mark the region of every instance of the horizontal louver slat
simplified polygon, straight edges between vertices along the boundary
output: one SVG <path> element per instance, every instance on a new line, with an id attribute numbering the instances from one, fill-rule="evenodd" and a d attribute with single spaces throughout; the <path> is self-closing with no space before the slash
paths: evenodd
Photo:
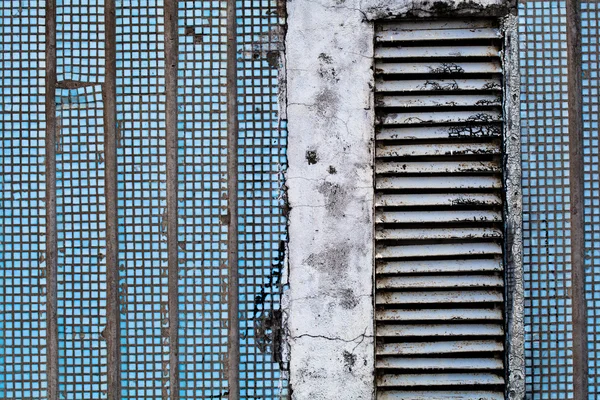
<path id="1" fill-rule="evenodd" d="M 390 245 L 386 246 L 378 247 L 376 251 L 376 258 L 399 258 L 432 257 L 450 257 L 470 255 L 498 255 L 502 254 L 502 247 L 496 243 L 481 242 L 479 243 L 463 243 L 441 244 L 408 245 L 400 246 L 394 246 Z"/>
<path id="2" fill-rule="evenodd" d="M 487 338 L 487 340 L 464 340 L 442 341 L 403 342 L 397 343 L 388 343 L 376 346 L 376 354 L 384 356 L 389 355 L 429 355 L 450 354 L 473 353 L 498 353 L 503 351 L 503 341 L 496 339 Z"/>
<path id="3" fill-rule="evenodd" d="M 493 46 L 473 46 L 465 48 L 458 48 L 455 46 L 425 47 L 403 47 L 399 46 L 389 47 L 380 47 L 375 50 L 375 58 L 380 59 L 413 58 L 447 58 L 458 57 L 462 58 L 477 57 L 491 57 L 497 55 L 498 51 L 497 47 Z"/>
<path id="4" fill-rule="evenodd" d="M 377 364 L 377 368 L 416 370 L 436 370 L 440 369 L 455 370 L 470 370 L 477 369 L 486 370 L 503 369 L 503 360 L 496 358 L 426 358 L 404 357 L 386 357 L 378 359 Z"/>
<path id="5" fill-rule="evenodd" d="M 380 385 L 385 386 L 441 386 L 486 385 L 498 385 L 503 383 L 504 379 L 499 375 L 488 373 L 466 373 L 459 374 L 445 373 L 427 374 L 423 373 L 421 374 L 406 374 L 384 375 L 378 380 Z"/>
<path id="6" fill-rule="evenodd" d="M 376 207 L 412 207 L 435 206 L 498 206 L 502 204 L 502 199 L 500 195 L 496 194 L 479 193 L 453 194 L 437 193 L 429 194 L 422 193 L 418 194 L 382 194 L 380 193 L 376 195 Z"/>
<path id="7" fill-rule="evenodd" d="M 447 143 L 425 144 L 384 145 L 379 144 L 376 148 L 376 157 L 400 157 L 423 156 L 427 156 L 450 155 L 448 156 L 466 155 L 501 154 L 501 144 L 495 141 L 483 143 Z"/>
<path id="8" fill-rule="evenodd" d="M 419 173 L 423 174 L 432 173 L 441 173 L 445 174 L 458 173 L 481 172 L 501 172 L 500 162 L 473 161 L 455 162 L 446 162 L 442 161 L 438 162 L 382 162 L 378 161 L 376 164 L 376 173 L 381 174 L 414 174 Z"/>
<path id="9" fill-rule="evenodd" d="M 471 273 L 473 274 L 455 276 L 457 275 L 441 275 L 433 277 L 429 276 L 424 276 L 378 277 L 376 281 L 377 288 L 384 289 L 389 289 L 393 288 L 397 289 L 420 288 L 452 288 L 457 287 L 464 288 L 473 287 L 471 288 L 484 287 L 502 287 L 503 281 L 500 277 L 493 275 L 482 275 Z"/>
<path id="10" fill-rule="evenodd" d="M 383 321 L 427 321 L 432 320 L 447 321 L 490 320 L 502 320 L 502 312 L 498 309 L 430 309 L 426 310 L 420 309 L 416 310 L 412 309 L 388 309 L 376 312 L 376 319 Z"/>
<path id="11" fill-rule="evenodd" d="M 425 112 L 413 111 L 415 112 L 406 111 L 394 113 L 387 113 L 382 118 L 382 125 L 415 125 L 438 124 L 447 124 L 451 123 L 458 124 L 464 124 L 463 126 L 453 127 L 450 136 L 466 136 L 470 133 L 475 136 L 480 131 L 482 136 L 486 136 L 486 132 L 496 132 L 495 127 L 481 128 L 481 124 L 493 122 L 500 122 L 502 118 L 501 112 L 496 110 L 459 111 L 449 111 L 445 110 L 442 112 L 433 112 L 429 111 Z"/>
<path id="12" fill-rule="evenodd" d="M 468 106 L 501 106 L 501 100 L 496 95 L 490 94 L 485 94 L 471 95 L 465 94 L 459 95 L 443 94 L 439 94 L 435 96 L 427 95 L 417 95 L 411 93 L 407 95 L 385 95 L 379 97 L 379 107 L 445 107 Z"/>
<path id="13" fill-rule="evenodd" d="M 375 171 L 376 359 L 378 399 L 431 400 L 499 400 L 504 398 L 504 286 L 503 267 L 502 88 L 501 33 L 495 20 L 481 18 L 467 21 L 451 20 L 386 22 L 376 25 L 375 66 L 375 96 L 376 116 Z"/>
<path id="14" fill-rule="evenodd" d="M 450 211 L 379 211 L 376 213 L 375 220 L 378 223 L 441 223 L 464 222 L 499 222 L 503 219 L 500 211 L 481 210 L 465 211 L 460 211 L 452 210 Z"/>
<path id="15" fill-rule="evenodd" d="M 375 66 L 377 74 L 430 74 L 434 75 L 457 74 L 466 74 L 470 73 L 477 74 L 492 74 L 501 72 L 501 67 L 499 62 L 463 62 L 459 63 L 451 62 L 446 63 L 432 62 L 377 62 Z"/>
<path id="16" fill-rule="evenodd" d="M 379 93 L 388 92 L 440 92 L 445 93 L 450 91 L 455 93 L 461 91 L 472 91 L 477 90 L 486 91 L 494 91 L 499 92 L 501 89 L 501 79 L 498 77 L 492 77 L 484 79 L 454 79 L 448 78 L 444 79 L 431 77 L 430 79 L 385 80 L 377 80 L 375 91 Z"/>
<path id="17" fill-rule="evenodd" d="M 478 324 L 465 325 L 449 324 L 430 324 L 398 325 L 386 324 L 379 327 L 376 333 L 378 337 L 388 336 L 401 337 L 426 337 L 430 336 L 437 337 L 450 337 L 473 336 L 500 336 L 504 333 L 502 325 L 494 324 L 483 324 Z"/>
<path id="18" fill-rule="evenodd" d="M 424 228 L 422 229 L 384 229 L 376 231 L 376 240 L 421 240 L 444 239 L 470 239 L 493 238 L 502 238 L 502 231 L 496 228 L 436 228 L 428 229 Z"/>
<path id="19" fill-rule="evenodd" d="M 454 260 L 429 260 L 407 261 L 402 261 L 380 262 L 375 269 L 378 275 L 385 274 L 396 274 L 433 273 L 464 272 L 489 272 L 502 271 L 502 262 L 500 258 L 496 259 Z"/>
<path id="20" fill-rule="evenodd" d="M 426 176 L 412 177 L 392 177 L 384 176 L 376 179 L 376 189 L 402 190 L 405 191 L 409 189 L 448 189 L 452 190 L 463 189 L 500 189 L 502 186 L 501 178 L 497 176 L 444 176 L 443 178 Z"/>
<path id="21" fill-rule="evenodd" d="M 380 290 L 376 297 L 377 304 L 402 305 L 415 304 L 428 305 L 433 308 L 437 304 L 475 303 L 479 304 L 490 303 L 503 303 L 503 292 L 496 290 L 455 290 L 425 291 L 421 292 L 417 291 L 404 291 L 384 292 L 381 290 L 389 289 L 399 289 L 392 285 L 388 286 L 384 283 L 376 287 Z"/>
<path id="22" fill-rule="evenodd" d="M 500 392 L 480 391 L 470 391 L 466 390 L 454 391 L 398 391 L 393 390 L 378 394 L 378 400 L 504 400 L 504 394 Z"/>
<path id="23" fill-rule="evenodd" d="M 477 29 L 465 28 L 453 28 L 451 29 L 446 29 L 434 30 L 436 29 L 422 30 L 418 29 L 412 30 L 395 29 L 383 30 L 376 33 L 376 40 L 378 43 L 389 42 L 421 41 L 444 40 L 489 39 L 498 39 L 502 36 L 497 28 L 481 28 Z"/>

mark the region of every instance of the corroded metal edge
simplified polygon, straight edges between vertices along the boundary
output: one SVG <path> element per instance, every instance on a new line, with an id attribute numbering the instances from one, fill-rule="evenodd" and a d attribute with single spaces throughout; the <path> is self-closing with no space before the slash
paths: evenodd
<path id="1" fill-rule="evenodd" d="M 506 372 L 507 376 L 506 398 L 512 400 L 520 400 L 524 398 L 525 390 L 524 331 L 524 297 L 523 274 L 522 209 L 521 167 L 520 134 L 520 85 L 519 62 L 518 33 L 518 17 L 508 14 L 502 21 L 501 27 L 504 33 L 503 65 L 505 82 L 504 99 L 504 113 L 505 117 L 504 132 L 504 142 L 505 228 L 506 232 L 505 251 L 506 311 L 507 322 L 506 331 Z"/>
<path id="2" fill-rule="evenodd" d="M 108 400 L 117 400 L 121 398 L 121 384 L 120 329 L 119 282 L 118 249 L 118 231 L 117 146 L 116 93 L 116 9 L 115 0 L 106 1 L 105 10 L 105 81 L 102 87 L 102 95 L 104 111 L 105 154 L 106 239 L 107 324 L 105 336 L 107 343 L 107 378 Z"/>
<path id="3" fill-rule="evenodd" d="M 56 104 L 55 98 L 57 75 L 56 52 L 56 0 L 47 0 L 45 11 L 45 35 L 46 39 L 45 58 L 45 108 L 46 128 L 45 132 L 46 206 L 46 295 L 47 307 L 46 314 L 47 320 L 46 333 L 47 347 L 46 362 L 48 385 L 48 400 L 58 400 L 58 340 L 57 307 L 57 235 L 56 212 Z"/>
<path id="4" fill-rule="evenodd" d="M 167 251 L 168 273 L 168 330 L 169 352 L 169 388 L 172 400 L 179 400 L 179 382 L 178 324 L 178 268 L 179 264 L 178 255 L 178 205 L 177 201 L 178 181 L 178 133 L 177 122 L 178 118 L 177 97 L 178 41 L 178 5 L 176 0 L 166 0 L 164 4 L 165 44 L 165 65 L 166 133 L 166 156 L 167 192 L 166 196 L 167 208 Z"/>
<path id="5" fill-rule="evenodd" d="M 571 242 L 571 288 L 573 335 L 573 394 L 575 399 L 588 399 L 588 354 L 587 315 L 585 257 L 585 208 L 584 203 L 585 189 L 584 176 L 583 129 L 582 54 L 581 18 L 581 0 L 566 0 L 567 24 L 568 96 L 569 167 L 570 201 Z"/>
<path id="6" fill-rule="evenodd" d="M 228 392 L 228 400 L 238 400 L 240 395 L 239 374 L 240 353 L 239 332 L 239 281 L 238 258 L 238 175 L 238 133 L 237 68 L 237 39 L 236 0 L 227 0 L 227 67 L 226 71 L 227 83 L 227 179 L 228 201 L 228 236 L 227 240 L 228 290 L 228 358 L 227 362 Z"/>

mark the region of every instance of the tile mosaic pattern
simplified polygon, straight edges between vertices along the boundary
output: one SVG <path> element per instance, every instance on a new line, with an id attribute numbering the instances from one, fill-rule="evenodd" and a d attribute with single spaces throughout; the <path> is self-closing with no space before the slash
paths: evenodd
<path id="1" fill-rule="evenodd" d="M 45 155 L 45 1 L 2 1 L 0 5 L 0 43 L 2 64 L 0 70 L 0 270 L 0 398 L 11 399 L 44 399 L 47 395 L 46 348 L 46 269 L 45 254 L 46 250 Z"/>
<path id="2" fill-rule="evenodd" d="M 530 1 L 520 5 L 520 46 L 522 153 L 523 215 L 525 314 L 526 399 L 572 399 L 572 363 L 572 316 L 570 294 L 571 278 L 570 247 L 568 115 L 567 106 L 566 6 L 564 1 Z"/>
<path id="3" fill-rule="evenodd" d="M 594 2 L 582 2 L 582 9 L 583 99 L 584 140 L 583 144 L 584 154 L 584 206 L 585 240 L 586 294 L 588 313 L 588 332 L 589 394 L 588 399 L 596 399 L 600 394 L 600 156 L 599 127 L 600 113 L 599 106 L 600 84 L 600 54 L 599 49 L 600 30 L 599 26 L 600 12 L 600 5 Z"/>
<path id="4" fill-rule="evenodd" d="M 121 388 L 123 400 L 160 399 L 169 398 L 168 283 L 166 230 L 166 162 L 164 32 L 163 1 L 151 0 L 124 0 L 116 2 L 117 80 L 117 107 L 118 231 L 120 283 Z"/>

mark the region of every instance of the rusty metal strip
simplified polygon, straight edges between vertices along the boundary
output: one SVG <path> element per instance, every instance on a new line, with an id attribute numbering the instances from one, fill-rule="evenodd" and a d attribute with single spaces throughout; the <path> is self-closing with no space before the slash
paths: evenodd
<path id="1" fill-rule="evenodd" d="M 105 150 L 105 185 L 106 207 L 106 253 L 107 289 L 107 327 L 105 333 L 108 353 L 107 357 L 108 367 L 107 375 L 108 385 L 108 400 L 116 400 L 121 398 L 120 372 L 121 368 L 120 345 L 120 323 L 118 247 L 117 180 L 117 132 L 116 109 L 116 19 L 115 0 L 105 2 L 105 80 L 102 92 L 104 112 Z"/>
<path id="2" fill-rule="evenodd" d="M 58 335 L 57 312 L 57 250 L 56 187 L 56 127 L 57 129 L 55 96 L 57 76 L 56 49 L 56 0 L 46 0 L 46 15 L 45 28 L 46 44 L 45 52 L 46 64 L 45 97 L 46 136 L 45 140 L 46 196 L 46 269 L 47 313 L 47 360 L 48 400 L 58 400 Z"/>
<path id="3" fill-rule="evenodd" d="M 177 103 L 178 34 L 178 21 L 177 16 L 178 6 L 176 0 L 168 0 L 164 2 L 165 18 L 165 79 L 166 107 L 167 187 L 167 238 L 168 260 L 168 293 L 169 337 L 170 392 L 172 400 L 179 400 L 179 377 L 178 366 L 179 362 L 178 343 L 178 245 L 177 232 L 178 220 L 177 191 L 178 187 L 177 142 L 177 120 L 178 116 Z"/>
<path id="4" fill-rule="evenodd" d="M 238 259 L 238 212 L 237 208 L 238 198 L 238 178 L 237 174 L 238 166 L 237 156 L 238 152 L 238 126 L 237 77 L 237 65 L 236 0 L 227 0 L 227 129 L 228 145 L 227 149 L 228 207 L 229 224 L 228 229 L 228 316 L 228 368 L 229 400 L 238 400 L 240 395 L 239 374 L 240 347 L 239 340 L 239 282 Z"/>
<path id="5" fill-rule="evenodd" d="M 575 399 L 588 399 L 588 351 L 587 328 L 587 305 L 585 295 L 585 279 L 584 192 L 583 129 L 582 69 L 581 14 L 581 7 L 580 0 L 568 0 L 566 4 L 567 18 L 568 95 L 569 151 L 571 243 L 572 282 L 573 354 L 573 387 Z"/>

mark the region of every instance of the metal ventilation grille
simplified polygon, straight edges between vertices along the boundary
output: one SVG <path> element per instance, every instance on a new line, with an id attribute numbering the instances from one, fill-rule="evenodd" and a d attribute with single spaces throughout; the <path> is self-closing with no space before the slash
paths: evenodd
<path id="1" fill-rule="evenodd" d="M 494 21 L 481 19 L 476 21 L 385 22 L 378 25 L 376 33 L 376 102 L 377 118 L 376 141 L 376 299 L 377 350 L 376 359 L 378 399 L 431 400 L 504 400 L 504 313 L 502 176 L 502 72 L 500 55 L 502 34 Z"/>

